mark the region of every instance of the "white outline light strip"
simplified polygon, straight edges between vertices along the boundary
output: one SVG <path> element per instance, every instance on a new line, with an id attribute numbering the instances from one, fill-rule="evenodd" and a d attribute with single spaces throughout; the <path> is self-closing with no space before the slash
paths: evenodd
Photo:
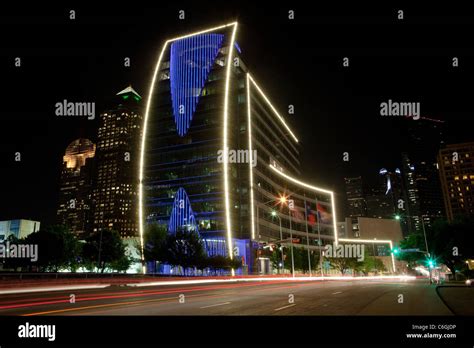
<path id="1" fill-rule="evenodd" d="M 252 82 L 264 99 L 268 104 L 273 111 L 277 116 L 284 126 L 288 131 L 293 138 L 297 143 L 299 142 L 297 138 L 286 123 L 284 119 L 278 112 L 267 97 L 266 96 L 262 90 L 256 83 L 250 74 L 248 74 L 248 76 Z"/>
<path id="2" fill-rule="evenodd" d="M 237 22 L 233 22 L 220 26 L 196 32 L 182 36 L 167 40 L 163 46 L 158 59 L 153 75 L 149 90 L 143 125 L 143 129 L 141 143 L 139 169 L 139 184 L 138 188 L 139 194 L 139 232 L 140 238 L 141 260 L 144 261 L 144 227 L 143 204 L 144 206 L 143 197 L 143 177 L 145 161 L 144 156 L 146 146 L 147 130 L 149 113 L 151 106 L 152 96 L 154 89 L 157 75 L 160 69 L 162 59 L 165 51 L 169 43 L 181 39 L 225 28 L 233 25 L 235 26 L 232 38 L 232 44 L 231 49 L 232 51 Z M 145 266 L 143 266 L 141 271 L 145 272 Z M 227 101 L 227 90 L 226 92 L 226 103 Z M 229 77 L 230 68 L 227 75 Z M 225 172 L 225 179 L 227 175 Z M 226 89 L 228 86 L 226 83 Z M 230 233 L 229 229 L 228 233 Z"/>
<path id="3" fill-rule="evenodd" d="M 250 77 L 247 72 L 247 101 L 248 123 L 249 145 L 250 160 L 249 163 L 250 191 L 250 195 L 251 215 L 251 234 L 253 241 L 255 238 L 255 218 L 254 209 L 255 211 L 254 202 L 254 197 L 253 186 L 254 188 L 253 179 L 253 169 L 252 165 L 253 161 L 253 153 L 251 125 L 251 117 L 250 94 Z"/>
<path id="4" fill-rule="evenodd" d="M 393 249 L 393 245 L 392 240 L 387 240 L 367 239 L 354 239 L 340 238 L 342 239 L 338 239 L 342 242 L 357 242 L 366 243 L 385 244 L 389 244 L 391 250 Z M 392 261 L 393 271 L 396 272 L 395 260 L 393 252 L 391 252 L 391 257 Z"/>
<path id="5" fill-rule="evenodd" d="M 142 270 L 145 274 L 144 255 L 144 233 L 143 198 L 143 183 L 144 161 L 145 146 L 147 135 L 147 131 L 149 112 L 151 106 L 151 102 L 157 75 L 160 68 L 161 62 L 165 51 L 169 41 L 166 41 L 161 51 L 153 76 L 149 91 L 144 120 L 143 127 L 141 146 L 140 154 L 139 175 L 139 230 L 141 250 Z"/>
<path id="6" fill-rule="evenodd" d="M 167 40 L 166 44 L 167 43 L 172 42 L 178 40 L 179 40 L 197 35 L 198 35 L 226 28 L 230 26 L 237 25 L 237 22 L 233 22 L 227 24 L 200 31 L 189 34 L 184 35 L 182 36 Z"/>
<path id="7" fill-rule="evenodd" d="M 274 170 L 277 173 L 290 181 L 299 185 L 318 192 L 322 192 L 330 195 L 331 199 L 332 212 L 333 222 L 334 236 L 334 240 L 336 245 L 338 244 L 337 225 L 336 212 L 335 208 L 334 193 L 331 191 L 323 189 L 307 184 L 287 175 L 275 167 L 271 164 L 270 163 L 270 168 Z"/>
<path id="8" fill-rule="evenodd" d="M 223 124 L 223 148 L 224 152 L 227 148 L 228 142 L 228 120 L 229 116 L 228 107 L 229 101 L 230 77 L 234 43 L 237 29 L 237 22 L 233 23 L 234 27 L 229 45 L 229 49 L 227 61 L 227 67 L 225 87 L 224 105 Z M 229 258 L 233 260 L 232 234 L 230 213 L 229 190 L 228 167 L 228 160 L 227 158 L 223 161 L 224 181 L 225 203 L 226 217 L 227 239 Z M 234 269 L 232 269 L 232 276 L 236 275 Z"/>

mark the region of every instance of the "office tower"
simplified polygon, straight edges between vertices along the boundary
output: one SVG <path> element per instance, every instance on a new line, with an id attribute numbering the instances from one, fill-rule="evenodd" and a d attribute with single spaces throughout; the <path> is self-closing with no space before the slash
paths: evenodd
<path id="1" fill-rule="evenodd" d="M 464 216 L 474 216 L 474 143 L 470 143 L 452 144 L 447 146 L 439 151 L 438 159 L 439 171 L 447 218 L 451 221 L 457 217 Z"/>
<path id="2" fill-rule="evenodd" d="M 363 188 L 362 177 L 358 176 L 360 177 L 345 178 L 346 206 L 347 210 L 347 215 L 352 218 L 352 222 L 356 223 L 358 217 L 365 217 L 367 214 L 367 208 Z"/>
<path id="3" fill-rule="evenodd" d="M 63 157 L 63 164 L 60 179 L 60 183 L 59 202 L 57 212 L 57 217 L 58 223 L 68 226 L 72 232 L 79 236 L 83 236 L 90 231 L 91 225 L 91 193 L 93 177 L 94 159 L 96 151 L 96 145 L 87 139 L 81 138 L 69 144 Z"/>
<path id="4" fill-rule="evenodd" d="M 266 269 L 265 259 L 259 257 L 258 250 L 263 243 L 285 239 L 291 235 L 299 238 L 301 247 L 314 248 L 316 238 L 332 240 L 337 237 L 334 230 L 335 221 L 333 192 L 307 185 L 295 178 L 300 174 L 299 141 L 283 117 L 250 73 L 242 58 L 242 52 L 237 42 L 237 22 L 167 40 L 161 50 L 150 88 L 150 108 L 146 114 L 140 166 L 140 229 L 142 237 L 146 225 L 152 223 L 166 224 L 170 234 L 184 228 L 199 232 L 209 255 L 225 255 L 242 259 L 244 270 Z M 319 233 L 315 232 L 316 210 L 320 213 Z M 305 222 L 312 216 L 309 226 Z"/>
<path id="5" fill-rule="evenodd" d="M 116 94 L 116 105 L 100 115 L 100 122 L 97 139 L 95 183 L 93 192 L 94 212 L 93 230 L 109 229 L 119 232 L 122 238 L 138 237 L 138 205 L 137 196 L 138 182 L 137 177 L 139 158 L 139 145 L 142 129 L 141 96 L 130 86 Z"/>
<path id="6" fill-rule="evenodd" d="M 373 188 L 368 191 L 366 195 L 367 213 L 367 217 L 385 219 L 393 219 L 396 214 L 393 200 L 391 196 L 387 195 L 385 190 L 378 188 Z"/>
<path id="7" fill-rule="evenodd" d="M 402 142 L 405 147 L 402 156 L 402 172 L 405 186 L 407 191 L 408 203 L 407 219 L 410 232 L 421 231 L 421 218 L 426 227 L 431 225 L 433 221 L 440 217 L 444 216 L 444 210 L 441 186 L 440 184 L 437 160 L 438 150 L 444 146 L 444 134 L 445 125 L 443 121 L 423 117 L 418 120 L 406 120 L 406 140 Z"/>

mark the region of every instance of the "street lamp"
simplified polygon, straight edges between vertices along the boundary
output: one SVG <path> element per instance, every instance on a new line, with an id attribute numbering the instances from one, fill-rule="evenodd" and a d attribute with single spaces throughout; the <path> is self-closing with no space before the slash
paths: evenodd
<path id="1" fill-rule="evenodd" d="M 280 240 L 283 240 L 282 230 L 282 226 L 281 219 L 277 212 L 274 210 L 273 209 L 271 213 L 272 217 L 277 217 L 279 220 L 280 236 Z M 283 247 L 281 244 L 280 248 L 281 252 L 281 256 L 280 271 L 284 264 L 284 256 Z"/>
<path id="2" fill-rule="evenodd" d="M 294 262 L 293 243 L 292 230 L 292 226 L 291 213 L 290 209 L 288 196 L 284 194 L 280 194 L 276 199 L 270 200 L 262 204 L 266 206 L 268 203 L 272 202 L 276 202 L 275 206 L 276 205 L 279 204 L 284 205 L 288 205 L 288 210 L 290 226 L 289 227 L 290 231 L 291 247 L 291 252 L 292 272 L 292 276 L 295 277 Z M 280 227 L 280 240 L 283 240 L 282 230 L 281 219 L 277 212 L 274 210 L 271 211 L 271 216 L 280 218 L 279 219 Z M 259 219 L 258 208 L 257 210 L 257 220 Z M 283 246 L 282 248 L 282 264 L 283 262 Z"/>
<path id="3" fill-rule="evenodd" d="M 376 238 L 374 238 L 374 242 L 372 243 L 373 245 L 373 261 L 374 275 L 376 275 L 377 271 L 376 263 L 375 246 L 375 242 Z"/>
<path id="4" fill-rule="evenodd" d="M 282 195 L 280 195 L 279 200 L 281 204 L 286 204 L 288 199 L 287 198 L 286 196 Z"/>
<path id="5" fill-rule="evenodd" d="M 294 262 L 293 244 L 292 229 L 292 225 L 291 212 L 289 204 L 288 205 L 288 211 L 290 226 L 289 225 L 290 229 L 291 249 L 291 253 L 292 271 L 292 275 L 293 279 L 295 277 Z M 286 196 L 282 195 L 280 195 L 280 201 L 282 204 L 287 204 L 288 202 L 288 200 Z"/>

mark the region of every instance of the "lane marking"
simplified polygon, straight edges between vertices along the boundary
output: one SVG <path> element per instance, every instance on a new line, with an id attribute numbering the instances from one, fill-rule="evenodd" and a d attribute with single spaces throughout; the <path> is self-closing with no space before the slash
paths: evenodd
<path id="1" fill-rule="evenodd" d="M 123 302 L 119 303 L 107 304 L 88 306 L 80 307 L 76 308 L 64 309 L 48 311 L 32 313 L 25 314 L 20 316 L 32 316 L 48 314 L 59 313 L 89 309 L 95 308 L 99 308 L 117 306 L 131 304 L 136 304 L 157 301 L 161 301 L 172 300 L 170 299 L 172 298 L 165 298 L 163 299 L 145 300 L 139 301 L 135 301 Z M 171 299 L 175 300 L 177 299 L 174 297 Z"/>
<path id="2" fill-rule="evenodd" d="M 273 310 L 278 311 L 288 308 L 295 306 L 297 304 L 291 304 L 289 305 L 275 309 Z"/>
<path id="3" fill-rule="evenodd" d="M 24 314 L 19 316 L 29 316 L 50 314 L 57 313 L 75 311 L 84 310 L 92 308 L 96 308 L 109 307 L 121 305 L 128 306 L 139 305 L 142 303 L 163 301 L 167 299 L 158 299 L 135 301 L 123 302 L 111 304 L 105 304 L 93 306 L 87 306 L 75 308 L 68 309 L 64 309 L 48 311 L 32 313 Z M 289 286 L 272 286 L 277 284 L 268 283 L 264 285 L 272 285 L 267 288 L 261 289 L 245 289 L 241 292 L 247 293 L 254 292 L 267 291 L 278 290 L 284 288 L 297 288 L 309 286 L 315 283 L 308 283 L 288 285 Z M 192 297 L 196 297 L 207 298 L 205 297 L 223 298 L 227 297 L 231 294 L 215 295 L 210 295 L 199 294 L 195 295 L 186 295 L 187 298 Z M 229 287 L 225 290 L 235 290 L 239 287 Z M 281 308 L 275 309 L 276 311 L 293 306 L 294 305 L 286 306 Z M 168 298 L 170 302 L 177 299 L 174 296 L 173 298 Z M 193 291 L 202 291 L 197 288 Z M 164 290 L 161 294 L 167 293 Z M 208 288 L 213 289 L 212 286 Z M 242 284 L 241 286 L 247 286 Z M 187 290 L 181 289 L 185 291 Z"/>
<path id="4" fill-rule="evenodd" d="M 343 292 L 340 291 L 332 293 L 334 295 L 342 293 Z"/>
<path id="5" fill-rule="evenodd" d="M 223 302 L 225 303 L 220 303 L 206 306 L 200 307 L 201 309 L 214 307 L 219 306 L 230 304 L 232 302 Z"/>
<path id="6" fill-rule="evenodd" d="M 118 306 L 122 305 L 127 306 L 139 305 L 143 303 L 158 302 L 170 302 L 177 301 L 178 297 L 170 297 L 166 298 L 154 299 L 146 300 L 130 301 L 117 303 L 96 305 L 79 307 L 66 309 L 62 309 L 49 311 L 30 313 L 19 315 L 22 316 L 32 316 L 49 314 L 67 312 L 83 310 L 96 308 L 100 308 Z M 185 298 L 190 298 L 199 297 L 203 298 L 216 297 L 220 297 L 213 295 L 189 295 Z"/>
<path id="7" fill-rule="evenodd" d="M 191 292 L 227 289 L 235 289 L 245 287 L 252 287 L 261 286 L 261 284 L 256 283 L 254 284 L 240 284 L 207 286 L 184 288 L 173 288 L 165 290 L 151 290 L 135 292 L 129 292 L 119 293 L 121 292 L 111 293 L 112 295 L 98 293 L 96 297 L 87 297 L 77 298 L 75 302 L 84 301 L 92 301 L 110 299 L 130 298 L 141 297 L 146 297 L 155 295 L 176 293 L 187 292 Z M 13 302 L 9 305 L 3 305 L 0 302 L 0 310 L 7 309 L 22 308 L 63 303 L 69 303 L 69 296 L 66 295 L 62 300 L 38 302 L 24 303 L 22 304 Z M 268 282 L 264 285 L 277 285 L 277 282 Z M 296 287 L 310 283 L 302 283 L 304 284 L 292 285 Z"/>
<path id="8" fill-rule="evenodd" d="M 199 287 L 184 289 L 173 288 L 169 290 L 159 291 L 153 290 L 149 291 L 131 292 L 126 292 L 125 294 L 113 296 L 102 296 L 82 298 L 76 299 L 76 302 L 83 301 L 105 300 L 110 299 L 132 298 L 175 293 L 204 291 L 209 290 L 219 290 L 223 289 L 228 290 L 232 290 L 244 287 L 252 287 L 250 288 L 261 284 L 242 284 L 240 285 L 224 285 L 212 287 Z M 63 303 L 69 303 L 69 299 L 67 297 L 63 300 L 53 301 L 49 301 L 42 303 L 36 303 L 16 304 L 4 306 L 0 306 L 0 310 L 5 309 L 26 308 L 36 306 L 49 305 Z M 286 288 L 297 288 L 309 285 L 312 283 L 303 283 L 285 286 L 273 286 L 278 284 L 275 284 L 270 282 L 263 285 L 271 285 L 262 289 L 247 289 L 254 292 L 263 291 L 268 291 Z M 229 295 L 221 295 L 218 297 L 226 297 Z M 240 292 L 247 292 L 245 288 Z M 206 297 L 210 295 L 202 295 Z"/>

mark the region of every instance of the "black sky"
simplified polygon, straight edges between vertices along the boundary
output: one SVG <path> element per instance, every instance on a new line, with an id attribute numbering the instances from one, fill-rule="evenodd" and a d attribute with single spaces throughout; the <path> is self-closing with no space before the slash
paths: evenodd
<path id="1" fill-rule="evenodd" d="M 471 48 L 474 19 L 465 8 L 429 7 L 419 9 L 392 4 L 376 7 L 350 6 L 316 7 L 294 2 L 281 8 L 270 2 L 248 3 L 201 2 L 197 3 L 175 2 L 165 4 L 135 1 L 127 4 L 111 3 L 107 6 L 69 4 L 65 5 L 5 8 L 0 15 L 1 44 L 0 69 L 3 101 L 0 110 L 1 129 L 0 146 L 0 219 L 28 218 L 51 224 L 54 220 L 61 163 L 65 147 L 77 137 L 87 137 L 95 141 L 97 121 L 54 116 L 55 103 L 63 100 L 96 102 L 96 114 L 110 106 L 113 95 L 130 84 L 145 97 L 159 49 L 166 38 L 235 20 L 240 22 L 238 40 L 249 69 L 283 115 L 292 103 L 297 113 L 286 117 L 302 143 L 303 180 L 337 190 L 339 202 L 343 199 L 343 176 L 362 175 L 370 180 L 381 167 L 399 168 L 405 119 L 399 118 L 380 117 L 380 103 L 389 99 L 407 102 L 421 102 L 422 116 L 445 120 L 448 127 L 447 142 L 473 141 L 471 84 L 474 76 L 474 52 Z M 459 57 L 460 67 L 453 69 L 450 62 L 453 56 Z M 16 56 L 22 57 L 22 68 L 15 68 L 13 64 Z M 350 56 L 350 68 L 343 68 L 341 59 Z M 123 67 L 123 57 L 131 57 L 132 67 Z M 405 20 L 397 20 L 397 9 L 404 9 Z M 76 19 L 72 22 L 68 17 L 70 8 L 76 10 Z M 288 9 L 295 9 L 295 21 L 288 20 Z M 186 10 L 186 20 L 178 20 L 179 9 Z M 22 162 L 14 162 L 15 151 L 22 152 Z M 342 162 L 342 155 L 346 150 L 350 155 L 350 162 Z"/>

